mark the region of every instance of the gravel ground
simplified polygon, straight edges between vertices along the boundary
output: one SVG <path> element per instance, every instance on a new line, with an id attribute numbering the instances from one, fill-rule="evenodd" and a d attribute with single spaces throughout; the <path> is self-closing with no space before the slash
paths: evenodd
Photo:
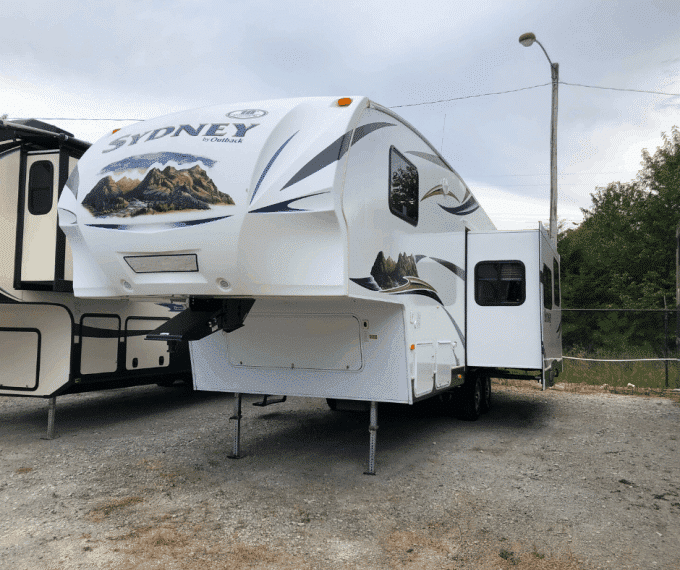
<path id="1" fill-rule="evenodd" d="M 493 411 L 471 424 L 444 416 L 428 405 L 379 407 L 377 477 L 365 476 L 368 450 L 368 413 L 330 411 L 322 400 L 296 398 L 265 408 L 253 407 L 254 397 L 245 398 L 242 431 L 243 459 L 231 461 L 231 395 L 192 393 L 182 388 L 142 387 L 58 398 L 57 440 L 42 440 L 46 427 L 46 400 L 0 397 L 0 568 L 13 570 L 42 568 L 217 569 L 243 568 L 472 569 L 610 569 L 649 568 L 680 569 L 680 407 L 670 399 L 606 394 L 578 394 L 554 389 L 543 393 L 525 386 L 494 386 Z"/>

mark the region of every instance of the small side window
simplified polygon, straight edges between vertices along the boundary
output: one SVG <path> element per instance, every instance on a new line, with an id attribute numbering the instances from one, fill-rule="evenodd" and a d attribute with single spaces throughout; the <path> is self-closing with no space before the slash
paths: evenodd
<path id="1" fill-rule="evenodd" d="M 542 273 L 541 278 L 543 286 L 543 304 L 546 309 L 552 309 L 552 273 L 548 266 L 544 264 Z"/>
<path id="2" fill-rule="evenodd" d="M 391 146 L 390 154 L 389 206 L 391 213 L 416 227 L 418 220 L 419 188 L 417 168 L 409 161 L 397 150 Z"/>
<path id="3" fill-rule="evenodd" d="M 559 265 L 556 259 L 553 260 L 554 282 L 554 304 L 559 307 L 561 298 L 560 293 L 560 274 Z"/>
<path id="4" fill-rule="evenodd" d="M 29 173 L 28 196 L 28 209 L 31 214 L 37 216 L 49 213 L 52 208 L 53 202 L 53 183 L 54 169 L 53 164 L 49 161 L 37 161 L 31 165 Z"/>
<path id="5" fill-rule="evenodd" d="M 526 289 L 525 266 L 521 261 L 489 261 L 478 263 L 475 267 L 475 300 L 479 306 L 517 306 L 524 303 L 526 296 Z"/>

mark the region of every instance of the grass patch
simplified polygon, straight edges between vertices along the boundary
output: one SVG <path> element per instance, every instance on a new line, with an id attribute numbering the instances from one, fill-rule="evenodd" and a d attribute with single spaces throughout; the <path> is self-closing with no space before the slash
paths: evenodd
<path id="1" fill-rule="evenodd" d="M 667 366 L 668 370 L 668 385 L 666 385 L 666 365 L 663 361 L 645 362 L 596 362 L 571 360 L 565 359 L 563 372 L 559 377 L 559 382 L 574 383 L 580 383 L 592 385 L 607 385 L 614 388 L 627 388 L 628 384 L 632 384 L 637 388 L 645 388 L 662 389 L 667 387 L 674 388 L 680 387 L 680 367 L 678 362 L 669 361 Z M 654 355 L 629 355 L 590 354 L 579 351 L 573 353 L 565 352 L 564 356 L 580 358 L 607 359 L 645 358 L 654 358 Z"/>
<path id="2" fill-rule="evenodd" d="M 115 499 L 101 505 L 92 510 L 86 515 L 88 519 L 94 522 L 100 522 L 102 521 L 112 514 L 125 508 L 143 502 L 142 498 L 133 496 L 119 499 Z"/>

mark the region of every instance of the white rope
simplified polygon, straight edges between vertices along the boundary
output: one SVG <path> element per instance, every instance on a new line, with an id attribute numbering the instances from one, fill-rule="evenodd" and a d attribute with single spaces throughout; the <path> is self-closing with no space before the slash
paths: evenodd
<path id="1" fill-rule="evenodd" d="M 658 358 L 636 359 L 592 359 L 572 357 L 563 356 L 563 359 L 576 360 L 582 361 L 603 362 L 627 362 L 650 361 L 677 361 L 680 359 L 674 358 Z"/>

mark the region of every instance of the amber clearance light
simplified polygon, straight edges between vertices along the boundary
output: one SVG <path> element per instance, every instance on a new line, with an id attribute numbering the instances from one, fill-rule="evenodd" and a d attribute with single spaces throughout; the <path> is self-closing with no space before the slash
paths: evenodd
<path id="1" fill-rule="evenodd" d="M 346 98 L 340 98 L 337 103 L 339 107 L 340 106 L 347 106 L 351 104 L 352 103 L 352 99 L 348 97 L 344 97 Z"/>

